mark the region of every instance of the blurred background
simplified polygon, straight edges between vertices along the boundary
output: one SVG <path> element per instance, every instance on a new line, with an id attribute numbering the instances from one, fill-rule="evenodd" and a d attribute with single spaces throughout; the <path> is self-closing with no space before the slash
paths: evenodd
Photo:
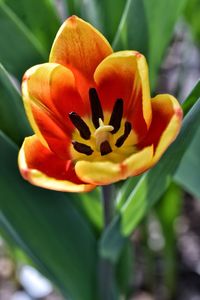
<path id="1" fill-rule="evenodd" d="M 150 72 L 152 87 L 152 95 L 159 93 L 170 93 L 174 95 L 182 102 L 187 96 L 200 78 L 200 0 L 179 1 L 181 9 L 177 8 L 177 13 L 170 25 L 170 30 L 163 25 L 174 12 L 170 12 L 171 1 L 157 0 L 149 2 L 151 13 L 160 6 L 160 28 L 151 29 L 151 34 L 157 36 L 157 42 L 147 43 L 147 39 L 142 41 L 137 37 L 147 32 L 143 28 L 147 25 L 141 22 L 143 1 L 116 1 L 114 8 L 113 1 L 63 0 L 52 1 L 40 0 L 17 0 L 1 0 L 0 5 L 0 60 L 7 69 L 16 86 L 20 87 L 20 79 L 27 67 L 46 60 L 54 37 L 62 21 L 68 16 L 75 13 L 90 21 L 102 31 L 117 50 L 128 47 L 145 53 L 150 63 Z M 174 182 L 159 202 L 142 221 L 132 237 L 132 245 L 127 249 L 133 256 L 133 261 L 129 262 L 127 267 L 132 275 L 129 285 L 129 300 L 200 300 L 200 156 L 200 127 L 193 141 L 183 158 L 185 162 L 176 173 Z M 63 300 L 61 295 L 50 282 L 34 269 L 32 263 L 21 249 L 14 247 L 3 234 L 0 238 L 0 300 Z M 40 27 L 41 18 L 46 18 L 46 28 Z M 41 7 L 47 2 L 49 11 L 45 14 Z M 128 25 L 129 31 L 124 39 L 123 31 Z M 32 48 L 26 40 L 27 36 L 33 41 Z M 162 36 L 168 35 L 167 41 L 162 43 Z M 136 26 L 138 35 L 134 31 L 132 26 Z M 151 50 L 147 47 L 154 44 Z M 130 22 L 131 14 L 134 21 Z M 11 50 L 5 52 L 4 48 Z M 50 22 L 47 18 L 51 15 Z M 20 48 L 15 48 L 18 43 Z M 35 55 L 35 47 L 38 51 Z M 14 28 L 12 23 L 17 24 Z M 125 18 L 128 14 L 129 18 Z"/>

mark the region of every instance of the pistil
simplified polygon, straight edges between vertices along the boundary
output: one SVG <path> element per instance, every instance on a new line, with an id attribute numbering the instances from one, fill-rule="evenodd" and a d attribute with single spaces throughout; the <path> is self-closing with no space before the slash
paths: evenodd
<path id="1" fill-rule="evenodd" d="M 112 149 L 108 141 L 107 140 L 103 142 L 102 142 L 100 146 L 101 157 L 102 156 L 106 155 L 112 152 Z"/>
<path id="2" fill-rule="evenodd" d="M 94 136 L 96 139 L 96 143 L 97 151 L 101 151 L 101 144 L 106 141 L 109 143 L 109 141 L 110 135 L 114 128 L 113 126 L 109 125 L 104 125 L 104 121 L 103 123 L 102 119 L 99 119 L 99 127 L 95 130 L 94 135 Z"/>

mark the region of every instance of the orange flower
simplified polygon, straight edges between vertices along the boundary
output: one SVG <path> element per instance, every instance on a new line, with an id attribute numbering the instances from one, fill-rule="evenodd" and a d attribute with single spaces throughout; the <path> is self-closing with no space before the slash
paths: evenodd
<path id="1" fill-rule="evenodd" d="M 26 138 L 19 153 L 19 166 L 22 176 L 33 184 L 46 188 L 63 191 L 78 192 L 89 191 L 97 185 L 105 185 L 140 174 L 153 166 L 176 137 L 180 129 L 182 117 L 182 110 L 177 100 L 169 94 L 158 95 L 151 100 L 147 65 L 144 56 L 136 51 L 124 51 L 113 53 L 112 48 L 104 37 L 92 26 L 74 15 L 73 16 L 66 20 L 58 32 L 51 50 L 49 62 L 30 68 L 24 75 L 22 89 L 24 103 L 27 115 L 36 135 Z"/>

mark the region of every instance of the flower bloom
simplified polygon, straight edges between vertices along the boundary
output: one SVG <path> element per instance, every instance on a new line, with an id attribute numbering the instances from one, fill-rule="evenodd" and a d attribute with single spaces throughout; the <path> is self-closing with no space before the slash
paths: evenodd
<path id="1" fill-rule="evenodd" d="M 151 100 L 148 75 L 148 68 L 144 56 L 136 51 L 122 51 L 114 53 L 107 40 L 94 28 L 90 24 L 73 15 L 66 20 L 58 32 L 53 44 L 50 54 L 49 62 L 32 67 L 24 75 L 22 86 L 22 92 L 26 112 L 35 134 L 25 139 L 19 154 L 19 166 L 22 176 L 32 184 L 46 188 L 63 191 L 78 192 L 89 191 L 97 185 L 105 185 L 140 174 L 153 166 L 176 137 L 180 129 L 182 117 L 182 111 L 178 102 L 173 96 L 166 94 L 158 95 Z"/>

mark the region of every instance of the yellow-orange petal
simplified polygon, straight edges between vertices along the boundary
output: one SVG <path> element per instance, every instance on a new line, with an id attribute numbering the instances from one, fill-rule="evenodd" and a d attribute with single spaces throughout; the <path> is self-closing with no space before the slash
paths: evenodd
<path id="1" fill-rule="evenodd" d="M 153 145 L 151 145 L 149 146 L 144 148 L 128 157 L 123 163 L 126 167 L 126 177 L 135 176 L 136 176 L 144 172 L 150 168 L 153 155 Z"/>
<path id="2" fill-rule="evenodd" d="M 83 103 L 81 98 L 76 89 L 74 74 L 68 69 L 58 64 L 48 63 L 38 65 L 31 68 L 25 73 L 22 85 L 22 94 L 27 115 L 34 131 L 38 136 L 43 144 L 59 154 L 61 157 L 65 157 L 67 149 L 66 145 L 72 130 L 74 128 L 69 119 L 69 113 L 75 110 L 78 114 L 82 115 L 86 114 L 86 110 L 87 106 Z"/>
<path id="3" fill-rule="evenodd" d="M 55 62 L 73 69 L 76 69 L 86 77 L 92 79 L 94 71 L 99 63 L 107 56 L 112 53 L 112 49 L 110 45 L 103 35 L 91 25 L 76 16 L 72 16 L 67 19 L 61 27 L 57 34 L 52 47 L 49 60 L 51 62 Z"/>
<path id="4" fill-rule="evenodd" d="M 183 117 L 182 109 L 179 103 L 173 96 L 166 94 L 161 94 L 163 95 L 158 95 L 152 99 L 152 122 L 148 134 L 144 139 L 140 145 L 141 148 L 150 144 L 153 144 L 154 148 L 154 153 L 151 165 L 154 165 L 160 158 L 169 146 L 175 139 L 179 133 L 182 121 L 182 115 Z"/>
<path id="5" fill-rule="evenodd" d="M 76 175 L 74 169 L 70 160 L 62 160 L 58 158 L 55 154 L 41 144 L 41 143 L 35 134 L 33 136 L 26 138 L 20 150 L 18 158 L 18 162 L 20 171 L 23 177 L 32 184 L 41 187 L 48 189 L 67 192 L 84 192 L 92 190 L 96 186 L 82 182 Z"/>
<path id="6" fill-rule="evenodd" d="M 75 171 L 78 177 L 85 182 L 96 185 L 105 185 L 110 184 L 117 181 L 125 179 L 130 176 L 134 176 L 139 174 L 143 172 L 149 168 L 149 165 L 152 159 L 153 151 L 153 147 L 149 146 L 132 155 L 121 163 L 113 163 L 108 161 L 102 162 L 78 161 L 75 166 Z"/>
<path id="7" fill-rule="evenodd" d="M 107 57 L 100 63 L 95 72 L 94 77 L 104 110 L 112 111 L 112 109 L 116 99 L 121 98 L 124 100 L 124 115 L 128 120 L 132 122 L 133 127 L 139 138 L 142 138 L 146 133 L 150 125 L 152 116 L 150 98 L 150 93 L 148 73 L 148 69 L 145 57 L 137 51 L 121 51 L 112 54 Z"/>

